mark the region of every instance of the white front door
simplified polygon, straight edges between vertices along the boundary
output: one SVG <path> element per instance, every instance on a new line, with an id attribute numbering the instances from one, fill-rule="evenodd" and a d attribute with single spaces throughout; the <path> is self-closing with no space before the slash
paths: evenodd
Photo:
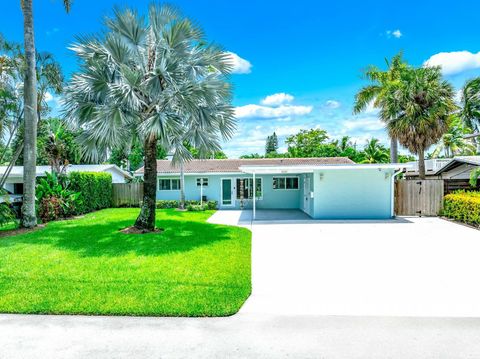
<path id="1" fill-rule="evenodd" d="M 229 178 L 224 178 L 222 179 L 221 180 L 221 206 L 225 207 L 234 205 L 233 195 L 232 194 L 233 180 Z"/>
<path id="2" fill-rule="evenodd" d="M 304 193 L 303 208 L 304 212 L 309 212 L 310 191 L 310 178 L 307 176 L 305 176 L 304 179 Z"/>

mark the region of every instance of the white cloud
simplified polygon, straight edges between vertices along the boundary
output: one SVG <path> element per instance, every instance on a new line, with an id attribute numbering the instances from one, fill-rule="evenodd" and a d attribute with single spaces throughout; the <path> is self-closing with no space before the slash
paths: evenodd
<path id="1" fill-rule="evenodd" d="M 457 51 L 453 52 L 441 52 L 434 55 L 429 58 L 424 64 L 426 66 L 441 66 L 444 75 L 451 75 L 463 72 L 464 71 L 473 69 L 480 68 L 480 52 L 474 53 L 467 51 Z"/>
<path id="2" fill-rule="evenodd" d="M 277 94 L 270 95 L 264 98 L 261 102 L 263 105 L 270 106 L 278 106 L 283 104 L 293 102 L 294 98 L 292 95 L 284 93 L 275 93 Z"/>
<path id="3" fill-rule="evenodd" d="M 366 117 L 364 118 L 359 118 L 351 119 L 343 121 L 342 126 L 343 126 L 342 131 L 344 133 L 354 132 L 355 130 L 370 131 L 376 131 L 383 130 L 385 126 L 377 117 Z"/>
<path id="4" fill-rule="evenodd" d="M 231 52 L 227 52 L 229 55 L 232 66 L 233 66 L 232 71 L 233 74 L 247 74 L 251 72 L 252 64 L 247 60 L 242 58 L 235 53 Z"/>
<path id="5" fill-rule="evenodd" d="M 325 102 L 325 107 L 332 109 L 336 109 L 340 107 L 341 105 L 342 104 L 338 101 L 334 100 L 329 100 Z"/>
<path id="6" fill-rule="evenodd" d="M 54 96 L 49 92 L 46 92 L 44 98 L 45 101 L 47 102 L 51 102 L 55 100 Z"/>
<path id="7" fill-rule="evenodd" d="M 299 116 L 308 114 L 312 111 L 313 107 L 311 106 L 305 106 L 283 105 L 277 107 L 273 107 L 263 106 L 254 104 L 244 105 L 246 106 L 235 107 L 235 113 L 237 118 L 249 118 L 253 117 L 262 118 L 277 118 L 291 116 Z"/>
<path id="8" fill-rule="evenodd" d="M 386 31 L 387 37 L 389 38 L 393 37 L 397 38 L 397 39 L 402 37 L 403 36 L 402 32 L 398 29 L 394 30 L 390 30 Z"/>

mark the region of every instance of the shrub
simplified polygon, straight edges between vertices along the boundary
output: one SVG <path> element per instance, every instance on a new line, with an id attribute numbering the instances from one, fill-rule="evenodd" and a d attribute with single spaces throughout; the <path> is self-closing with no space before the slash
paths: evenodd
<path id="1" fill-rule="evenodd" d="M 62 216 L 62 212 L 61 203 L 60 199 L 54 196 L 44 196 L 39 202 L 38 207 L 39 217 L 41 218 L 42 222 L 46 222 L 58 219 Z"/>
<path id="2" fill-rule="evenodd" d="M 206 207 L 206 205 L 194 204 L 188 204 L 186 207 L 187 211 L 199 212 L 200 211 L 205 211 Z"/>
<path id="3" fill-rule="evenodd" d="M 86 213 L 105 208 L 108 208 L 112 206 L 112 177 L 110 173 L 98 172 L 71 172 L 68 177 L 69 185 L 70 189 L 80 193 L 79 203 L 77 205 L 77 214 Z"/>
<path id="4" fill-rule="evenodd" d="M 461 191 L 452 193 L 445 196 L 444 207 L 442 213 L 446 217 L 470 224 L 480 226 L 480 192 L 470 192 Z"/>
<path id="5" fill-rule="evenodd" d="M 177 200 L 157 200 L 156 204 L 156 208 L 159 209 L 163 209 L 178 208 L 179 206 L 179 201 Z M 217 209 L 217 201 L 212 200 L 207 202 L 203 202 L 203 206 L 204 208 L 209 210 L 213 210 Z M 187 211 L 189 206 L 200 206 L 200 201 L 193 200 L 189 200 L 185 201 L 185 203 Z"/>
<path id="6" fill-rule="evenodd" d="M 67 178 L 63 177 L 58 177 L 57 174 L 47 172 L 45 177 L 40 179 L 36 189 L 37 201 L 39 216 L 44 222 L 48 221 L 55 220 L 61 217 L 69 217 L 75 214 L 78 206 L 82 203 L 80 197 L 80 193 L 70 190 L 68 185 L 69 183 Z"/>

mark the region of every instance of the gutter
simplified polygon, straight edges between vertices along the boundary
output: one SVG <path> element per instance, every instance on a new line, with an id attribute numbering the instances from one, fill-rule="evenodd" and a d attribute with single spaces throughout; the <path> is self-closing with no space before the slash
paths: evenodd
<path id="1" fill-rule="evenodd" d="M 395 218 L 394 204 L 395 202 L 395 177 L 404 172 L 403 170 L 399 170 L 399 171 L 393 173 L 391 180 L 391 218 Z"/>

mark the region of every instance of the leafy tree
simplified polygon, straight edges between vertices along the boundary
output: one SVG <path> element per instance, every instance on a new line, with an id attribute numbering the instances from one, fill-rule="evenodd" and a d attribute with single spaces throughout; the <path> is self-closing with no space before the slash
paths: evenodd
<path id="1" fill-rule="evenodd" d="M 327 152 L 319 150 L 321 145 L 325 145 L 325 143 L 328 138 L 327 132 L 325 130 L 317 129 L 312 129 L 308 130 L 302 130 L 298 133 L 294 135 L 287 137 L 286 142 L 288 148 L 288 152 L 291 157 L 321 157 L 319 152 Z M 334 150 L 330 148 L 328 148 L 332 151 Z M 336 146 L 332 145 L 333 148 Z"/>
<path id="2" fill-rule="evenodd" d="M 144 163 L 144 148 L 140 142 L 136 141 L 132 145 L 128 145 L 127 148 L 113 148 L 107 161 L 109 163 L 115 164 L 120 167 L 132 172 L 140 168 Z M 156 159 L 166 159 L 167 154 L 160 142 L 157 146 Z"/>
<path id="3" fill-rule="evenodd" d="M 474 144 L 464 136 L 471 133 L 471 129 L 467 127 L 457 115 L 454 114 L 450 116 L 447 132 L 442 137 L 440 141 L 437 145 L 432 155 L 433 158 L 439 157 L 443 153 L 444 156 L 448 158 L 458 155 L 474 155 L 476 149 Z"/>
<path id="4" fill-rule="evenodd" d="M 242 155 L 238 158 L 242 159 L 260 159 L 265 157 L 257 153 L 251 153 L 253 154 L 248 154 Z"/>
<path id="5" fill-rule="evenodd" d="M 24 33 L 25 65 L 23 93 L 25 106 L 24 105 L 24 176 L 23 180 L 24 186 L 24 191 L 22 211 L 22 219 L 21 223 L 23 227 L 30 228 L 36 226 L 37 222 L 35 210 L 36 163 L 37 122 L 38 118 L 37 80 L 36 63 L 36 52 L 34 36 L 33 13 L 33 0 L 21 0 L 21 4 L 24 20 Z M 63 1 L 67 13 L 70 9 L 71 1 L 65 0 Z"/>
<path id="6" fill-rule="evenodd" d="M 115 11 L 113 18 L 105 19 L 107 29 L 101 35 L 81 39 L 72 48 L 81 61 L 79 73 L 74 74 L 65 97 L 67 118 L 82 128 L 81 142 L 93 158 L 99 158 L 114 148 L 118 148 L 134 139 L 144 144 L 145 161 L 144 196 L 141 211 L 134 226 L 143 231 L 152 231 L 155 226 L 155 212 L 157 181 L 156 154 L 159 141 L 165 148 L 170 148 L 175 141 L 186 141 L 204 153 L 206 143 L 216 143 L 215 150 L 220 150 L 219 140 L 232 138 L 236 122 L 231 104 L 231 88 L 226 77 L 232 67 L 229 55 L 217 47 L 207 43 L 200 28 L 171 7 L 152 4 L 145 19 L 132 10 Z M 187 149 L 176 143 L 177 155 L 173 157 L 173 163 L 181 163 Z"/>
<path id="7" fill-rule="evenodd" d="M 365 73 L 365 78 L 372 83 L 364 87 L 355 95 L 354 113 L 357 114 L 365 110 L 371 103 L 375 107 L 381 109 L 388 105 L 385 101 L 393 97 L 395 89 L 395 84 L 399 81 L 401 74 L 408 66 L 403 60 L 401 52 L 388 61 L 386 58 L 387 70 L 383 71 L 374 66 L 369 66 Z M 390 149 L 390 154 L 391 162 L 394 163 L 398 161 L 398 146 L 396 137 L 392 137 L 393 133 L 390 133 L 391 140 Z M 390 117 L 397 115 L 384 111 L 380 111 L 380 118 L 383 122 L 387 123 L 395 118 Z"/>
<path id="8" fill-rule="evenodd" d="M 278 149 L 278 140 L 277 136 L 275 132 L 274 131 L 272 135 L 267 137 L 266 141 L 265 150 L 265 154 L 267 155 L 277 153 Z"/>
<path id="9" fill-rule="evenodd" d="M 425 180 L 425 167 L 424 158 L 426 149 L 439 141 L 448 129 L 449 118 L 450 114 L 455 108 L 453 97 L 453 89 L 451 85 L 442 79 L 441 71 L 439 67 L 406 68 L 402 73 L 401 79 L 394 84 L 394 91 L 390 91 L 385 97 L 382 117 L 392 119 L 386 124 L 390 136 L 398 139 L 401 144 L 419 157 L 419 177 Z"/>
<path id="10" fill-rule="evenodd" d="M 364 158 L 360 163 L 367 163 L 371 164 L 376 163 L 389 163 L 389 156 L 388 149 L 379 143 L 379 139 L 373 138 L 368 140 L 366 145 L 362 153 Z"/>

